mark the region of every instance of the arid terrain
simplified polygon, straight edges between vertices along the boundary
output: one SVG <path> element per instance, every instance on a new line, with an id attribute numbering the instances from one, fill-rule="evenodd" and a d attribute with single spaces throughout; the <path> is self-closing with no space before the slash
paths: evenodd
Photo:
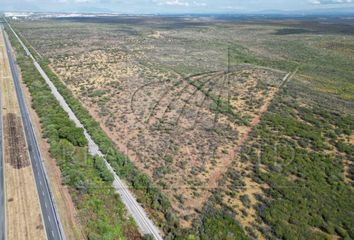
<path id="1" fill-rule="evenodd" d="M 258 19 L 246 21 L 239 19 L 176 17 L 103 17 L 93 18 L 49 19 L 30 21 L 13 21 L 14 26 L 39 59 L 47 62 L 52 70 L 95 119 L 121 152 L 127 155 L 137 168 L 148 175 L 152 181 L 167 197 L 172 207 L 172 214 L 178 228 L 204 239 L 218 231 L 232 239 L 235 235 L 260 239 L 337 239 L 354 236 L 348 211 L 354 205 L 349 201 L 353 194 L 353 86 L 353 21 L 339 19 L 311 20 L 287 19 L 283 21 Z M 338 204 L 336 215 L 329 215 L 334 201 Z"/>
<path id="2" fill-rule="evenodd" d="M 52 68 L 68 85 L 95 117 L 104 124 L 103 126 L 122 151 L 126 151 L 128 155 L 141 170 L 145 172 L 160 185 L 172 201 L 175 210 L 185 226 L 190 226 L 191 220 L 195 219 L 195 211 L 201 209 L 213 189 L 218 186 L 217 182 L 229 166 L 236 153 L 262 113 L 266 110 L 288 72 L 247 65 L 241 65 L 234 67 L 227 72 L 227 57 L 228 49 L 224 49 L 220 62 L 215 62 L 220 66 L 219 70 L 187 76 L 174 71 L 175 63 L 170 63 L 172 70 L 162 70 L 157 67 L 134 63 L 137 61 L 148 62 L 145 55 L 149 54 L 150 45 L 159 46 L 175 40 L 169 31 L 164 38 L 162 33 L 151 34 L 148 39 L 155 42 L 148 44 L 139 43 L 145 48 L 136 54 L 129 54 L 123 51 L 113 50 L 94 50 L 53 60 Z M 187 209 L 178 198 L 189 203 Z M 139 38 L 132 38 L 138 43 L 143 40 Z M 164 56 L 159 62 L 166 60 Z M 201 67 L 207 69 L 202 63 Z"/>

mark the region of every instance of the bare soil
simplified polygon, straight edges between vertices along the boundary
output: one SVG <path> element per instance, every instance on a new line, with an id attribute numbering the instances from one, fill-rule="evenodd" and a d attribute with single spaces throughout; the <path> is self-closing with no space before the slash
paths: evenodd
<path id="1" fill-rule="evenodd" d="M 176 73 L 164 74 L 155 69 L 145 69 L 144 73 L 137 71 L 126 73 L 121 73 L 119 63 L 113 63 L 112 56 L 106 58 L 112 60 L 108 63 L 102 52 L 95 51 L 79 56 L 76 60 L 73 56 L 52 67 L 96 119 L 100 122 L 101 126 L 123 152 L 127 154 L 141 170 L 148 174 L 156 183 L 160 185 L 171 200 L 176 213 L 183 219 L 193 219 L 211 194 L 212 190 L 218 187 L 218 182 L 229 166 L 240 148 L 246 141 L 250 132 L 258 123 L 262 114 L 267 110 L 285 73 L 278 72 L 246 65 L 236 67 L 231 74 L 221 71 L 199 74 L 185 78 Z M 189 203 L 187 207 L 178 201 L 180 194 Z M 191 221 L 182 220 L 181 224 L 185 227 L 190 227 Z M 248 119 L 249 125 L 240 123 L 244 119 Z M 157 79 L 153 77 L 149 80 L 150 73 L 154 76 L 162 76 Z M 125 65 L 130 65 L 128 58 L 120 57 L 126 60 Z M 95 70 L 89 70 L 93 65 Z M 109 77 L 115 75 L 115 80 Z"/>
<path id="2" fill-rule="evenodd" d="M 13 113 L 8 113 L 4 116 L 5 126 L 9 126 L 5 130 L 4 137 L 8 139 L 9 144 L 7 152 L 10 154 L 8 160 L 10 160 L 9 164 L 14 168 L 19 169 L 29 166 L 30 164 L 27 154 L 25 140 L 22 130 L 21 125 L 21 118 L 17 116 Z"/>

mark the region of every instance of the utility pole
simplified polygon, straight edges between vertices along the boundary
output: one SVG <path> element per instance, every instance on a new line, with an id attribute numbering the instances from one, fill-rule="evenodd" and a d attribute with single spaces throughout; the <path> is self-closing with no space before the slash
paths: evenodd
<path id="1" fill-rule="evenodd" d="M 230 60 L 231 62 L 230 55 L 230 47 L 228 47 L 228 57 L 227 55 L 228 60 L 227 73 L 230 73 L 230 67 L 231 63 Z"/>

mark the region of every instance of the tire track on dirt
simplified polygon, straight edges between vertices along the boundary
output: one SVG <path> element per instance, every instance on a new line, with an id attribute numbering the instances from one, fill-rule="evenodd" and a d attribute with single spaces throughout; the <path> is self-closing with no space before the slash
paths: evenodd
<path id="1" fill-rule="evenodd" d="M 181 100 L 185 102 L 185 103 L 181 109 L 179 114 L 174 125 L 177 126 L 178 126 L 180 120 L 182 115 L 183 115 L 185 110 L 187 106 L 190 102 L 196 95 L 197 92 L 202 90 L 206 84 L 207 84 L 214 79 L 213 76 L 208 76 L 207 80 L 204 82 L 203 82 L 201 86 L 195 86 L 194 84 L 190 84 L 196 88 L 192 93 L 191 92 L 187 99 L 183 100 Z"/>
<path id="2" fill-rule="evenodd" d="M 182 79 L 182 83 L 183 82 L 187 81 L 187 83 L 178 93 L 174 95 L 174 98 L 170 100 L 167 106 L 163 112 L 162 116 L 156 120 L 160 121 L 163 119 L 171 106 L 172 103 L 177 101 L 181 98 L 183 93 L 185 92 L 187 88 L 191 86 L 191 85 L 197 89 L 193 92 L 194 93 L 189 94 L 193 96 L 196 92 L 204 87 L 204 85 L 208 83 L 212 79 L 207 79 L 207 81 L 202 83 L 202 85 L 198 87 L 194 85 L 198 80 L 192 81 L 192 82 L 186 79 L 190 79 L 192 77 L 200 76 L 203 74 L 198 74 Z M 182 110 L 183 112 L 183 107 Z"/>
<path id="3" fill-rule="evenodd" d="M 208 98 L 207 96 L 211 93 L 216 84 L 216 81 L 214 81 L 212 85 L 208 88 L 207 92 L 204 95 L 203 99 L 201 103 L 198 107 L 198 109 L 195 120 L 191 128 L 186 130 L 190 130 L 194 129 L 197 124 L 198 121 L 200 117 L 201 110 L 203 107 L 205 103 Z"/>
<path id="4" fill-rule="evenodd" d="M 240 139 L 238 140 L 235 148 L 230 155 L 230 158 L 226 158 L 229 160 L 223 162 L 221 166 L 218 168 L 223 169 L 223 171 L 216 171 L 210 176 L 210 180 L 208 183 L 208 188 L 211 189 L 215 189 L 220 179 L 220 178 L 225 171 L 232 162 L 232 160 L 240 151 L 242 147 L 247 141 L 249 137 L 250 134 L 259 123 L 261 120 L 263 116 L 268 110 L 273 100 L 276 96 L 277 94 L 284 85 L 287 82 L 296 75 L 297 71 L 296 69 L 293 73 L 289 73 L 285 75 L 282 81 L 282 82 L 271 97 L 269 97 L 268 101 L 264 104 L 261 106 L 259 114 L 253 118 L 250 124 L 247 128 L 247 129 L 242 135 Z"/>
<path id="5" fill-rule="evenodd" d="M 228 73 L 221 76 L 222 80 L 222 82 L 217 99 L 215 112 L 213 121 L 213 125 L 211 129 L 211 131 L 215 132 L 217 123 L 219 118 L 220 110 L 220 100 L 224 90 L 225 84 L 225 80 L 229 73 Z M 217 142 L 214 147 L 213 145 L 212 148 L 212 159 L 215 160 L 216 151 L 218 146 Z M 210 109 L 211 111 L 213 110 L 211 109 Z M 212 143 L 211 144 L 212 146 Z"/>

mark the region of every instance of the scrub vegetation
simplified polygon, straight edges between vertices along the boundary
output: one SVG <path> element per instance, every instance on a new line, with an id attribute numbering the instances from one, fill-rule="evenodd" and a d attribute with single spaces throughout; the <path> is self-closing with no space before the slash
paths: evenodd
<path id="1" fill-rule="evenodd" d="M 116 171 L 128 184 L 142 204 L 165 234 L 166 239 L 353 239 L 353 200 L 354 88 L 353 21 L 349 19 L 254 19 L 171 17 L 101 17 L 90 18 L 47 19 L 28 21 L 13 21 L 13 25 L 38 53 L 39 61 L 61 93 L 99 145 Z M 25 80 L 34 96 L 34 106 L 40 114 L 55 157 L 65 176 L 86 167 L 96 174 L 94 183 L 110 186 L 112 178 L 99 157 L 80 163 L 55 154 L 57 149 L 75 149 L 75 157 L 87 145 L 81 134 L 64 116 L 58 118 L 40 108 L 41 94 L 49 93 L 42 82 L 26 80 L 28 75 Z M 73 173 L 74 179 L 66 178 L 74 193 L 80 196 L 82 189 L 89 189 L 85 196 L 112 199 L 104 204 L 114 202 L 111 190 L 101 196 L 102 188 L 91 194 L 85 178 L 76 180 L 80 174 Z M 113 222 L 109 216 L 104 215 L 111 232 L 120 232 L 113 227 L 117 225 L 124 235 L 127 225 L 133 233 L 129 220 Z M 103 234 L 105 229 L 94 229 L 94 234 Z M 125 212 L 117 197 L 120 213 Z M 97 214 L 92 223 L 102 218 Z M 56 115 L 61 113 L 59 109 L 53 108 Z M 102 215 L 108 212 L 95 210 Z"/>

